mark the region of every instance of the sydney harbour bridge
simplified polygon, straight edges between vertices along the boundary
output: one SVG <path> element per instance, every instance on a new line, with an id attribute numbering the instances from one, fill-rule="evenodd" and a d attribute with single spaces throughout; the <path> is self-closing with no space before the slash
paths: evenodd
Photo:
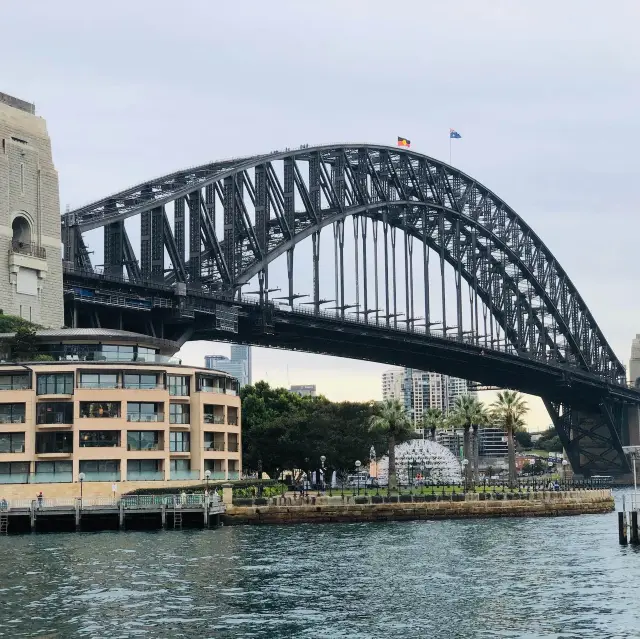
<path id="1" fill-rule="evenodd" d="M 629 424 L 637 420 L 640 392 L 627 384 L 626 373 L 567 273 L 531 227 L 492 191 L 452 166 L 408 150 L 369 144 L 350 144 L 289 149 L 258 156 L 231 159 L 181 170 L 132 187 L 63 215 L 65 321 L 68 326 L 121 328 L 184 341 L 200 339 L 230 341 L 346 357 L 439 372 L 542 396 L 576 474 L 626 474 L 630 468 L 621 447 L 629 441 Z"/>

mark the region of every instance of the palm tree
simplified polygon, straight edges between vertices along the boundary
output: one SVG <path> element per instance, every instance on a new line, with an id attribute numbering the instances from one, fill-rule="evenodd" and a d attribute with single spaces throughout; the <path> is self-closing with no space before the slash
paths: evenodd
<path id="1" fill-rule="evenodd" d="M 509 483 L 512 487 L 517 481 L 515 458 L 514 433 L 516 429 L 524 426 L 524 416 L 529 410 L 526 402 L 519 392 L 507 390 L 498 393 L 497 399 L 491 405 L 492 413 L 494 420 L 507 432 L 509 471 Z"/>
<path id="2" fill-rule="evenodd" d="M 436 435 L 436 430 L 444 427 L 445 421 L 444 416 L 441 410 L 436 408 L 428 408 L 423 415 L 421 423 L 421 428 L 425 431 L 429 430 L 430 432 L 431 439 L 435 441 Z"/>
<path id="3" fill-rule="evenodd" d="M 395 460 L 395 445 L 411 438 L 414 432 L 411 422 L 399 400 L 389 399 L 378 404 L 372 417 L 370 423 L 370 429 L 378 431 L 382 433 L 386 436 L 388 443 L 388 483 L 389 489 L 397 489 L 397 482 Z"/>
<path id="4" fill-rule="evenodd" d="M 474 427 L 475 440 L 477 437 L 477 426 L 487 423 L 488 419 L 487 413 L 485 407 L 476 397 L 469 395 L 464 395 L 456 398 L 455 402 L 449 417 L 449 422 L 453 427 L 464 427 L 463 453 L 464 458 L 469 462 L 473 461 L 473 464 L 467 463 L 465 469 L 465 480 L 471 481 L 473 470 L 477 465 L 474 452 L 473 459 L 469 459 L 471 453 L 470 440 L 470 428 Z M 477 453 L 477 447 L 474 447 Z"/>

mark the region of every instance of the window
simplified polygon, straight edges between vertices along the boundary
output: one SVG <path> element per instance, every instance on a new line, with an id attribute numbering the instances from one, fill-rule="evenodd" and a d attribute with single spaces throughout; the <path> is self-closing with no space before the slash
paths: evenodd
<path id="1" fill-rule="evenodd" d="M 25 423 L 25 403 L 15 403 L 13 404 L 0 404 L 0 423 L 6 424 L 9 423 Z"/>
<path id="2" fill-rule="evenodd" d="M 88 460 L 79 462 L 79 472 L 82 472 L 86 474 L 91 473 L 100 473 L 102 474 L 119 473 L 120 469 L 120 460 Z"/>
<path id="3" fill-rule="evenodd" d="M 204 449 L 210 451 L 225 451 L 225 446 L 224 433 L 214 432 L 204 432 Z"/>
<path id="4" fill-rule="evenodd" d="M 69 432 L 36 432 L 36 454 L 69 453 L 73 453 L 73 433 Z"/>
<path id="5" fill-rule="evenodd" d="M 37 424 L 73 424 L 73 402 L 43 402 L 37 404 L 36 421 Z"/>
<path id="6" fill-rule="evenodd" d="M 224 393 L 224 384 L 225 378 L 209 376 L 197 375 L 197 389 L 201 392 Z"/>
<path id="7" fill-rule="evenodd" d="M 144 402 L 127 402 L 127 420 L 131 422 L 164 422 L 164 417 L 163 410 L 164 404 L 162 403 Z"/>
<path id="8" fill-rule="evenodd" d="M 235 407 L 228 407 L 227 410 L 227 424 L 232 425 L 238 425 L 238 409 Z"/>
<path id="9" fill-rule="evenodd" d="M 80 447 L 120 447 L 120 430 L 110 431 L 79 431 L 79 443 Z"/>
<path id="10" fill-rule="evenodd" d="M 127 480 L 146 479 L 162 479 L 162 464 L 161 460 L 128 460 L 127 465 Z"/>
<path id="11" fill-rule="evenodd" d="M 25 432 L 14 433 L 0 433 L 0 453 L 24 453 L 25 449 Z"/>
<path id="12" fill-rule="evenodd" d="M 29 389 L 31 379 L 30 374 L 22 373 L 18 374 L 14 374 L 0 375 L 0 390 L 22 390 Z"/>
<path id="13" fill-rule="evenodd" d="M 120 418 L 120 402 L 80 402 L 80 417 L 85 418 Z"/>
<path id="14" fill-rule="evenodd" d="M 25 481 L 28 477 L 30 471 L 30 467 L 29 462 L 4 462 L 0 464 L 0 475 L 27 475 Z M 0 483 L 7 483 L 3 482 L 0 478 Z"/>
<path id="15" fill-rule="evenodd" d="M 84 388 L 100 389 L 101 388 L 118 388 L 118 373 L 81 373 L 79 387 Z"/>
<path id="16" fill-rule="evenodd" d="M 157 374 L 142 374 L 124 373 L 124 388 L 131 389 L 138 389 L 142 390 L 147 389 L 154 389 L 162 387 L 158 383 L 158 378 Z"/>
<path id="17" fill-rule="evenodd" d="M 184 376 L 168 375 L 167 380 L 167 384 L 170 395 L 175 396 L 189 396 L 189 376 Z"/>
<path id="18" fill-rule="evenodd" d="M 231 452 L 237 452 L 239 451 L 239 447 L 238 438 L 237 434 L 230 434 L 232 433 L 228 434 L 228 451 Z"/>
<path id="19" fill-rule="evenodd" d="M 171 473 L 177 472 L 190 471 L 190 460 L 186 459 L 171 459 L 170 462 L 170 469 Z"/>
<path id="20" fill-rule="evenodd" d="M 211 405 L 205 404 L 203 417 L 205 423 L 214 424 L 224 424 L 224 406 Z"/>
<path id="21" fill-rule="evenodd" d="M 37 461 L 35 464 L 35 473 L 60 474 L 72 473 L 73 461 Z"/>
<path id="22" fill-rule="evenodd" d="M 238 389 L 238 380 L 234 378 L 231 378 L 226 380 L 226 391 L 225 389 L 226 394 L 235 395 L 237 395 Z"/>
<path id="23" fill-rule="evenodd" d="M 98 349 L 102 354 L 105 359 L 113 361 L 134 361 L 134 346 L 129 346 L 109 345 L 103 344 Z"/>
<path id="24" fill-rule="evenodd" d="M 170 420 L 169 420 L 171 424 L 190 424 L 190 406 L 187 404 L 171 403 L 170 406 Z"/>
<path id="25" fill-rule="evenodd" d="M 62 394 L 69 395 L 73 394 L 73 373 L 55 373 L 51 374 L 37 374 L 37 395 L 50 394 Z"/>
<path id="26" fill-rule="evenodd" d="M 170 432 L 170 452 L 190 452 L 190 434 L 187 432 Z"/>
<path id="27" fill-rule="evenodd" d="M 204 460 L 204 465 L 205 471 L 208 470 L 212 471 L 214 473 L 219 473 L 225 471 L 223 464 L 224 464 L 224 460 Z"/>
<path id="28" fill-rule="evenodd" d="M 159 450 L 159 431 L 127 431 L 127 451 Z"/>

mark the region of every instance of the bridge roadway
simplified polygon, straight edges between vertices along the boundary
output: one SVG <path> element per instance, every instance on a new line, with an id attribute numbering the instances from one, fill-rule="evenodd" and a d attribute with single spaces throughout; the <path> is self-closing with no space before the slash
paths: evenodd
<path id="1" fill-rule="evenodd" d="M 182 497 L 177 495 L 133 495 L 116 498 L 102 498 L 90 497 L 82 498 L 4 500 L 0 501 L 0 524 L 3 518 L 6 523 L 2 532 L 11 532 L 16 528 L 21 530 L 27 527 L 33 532 L 45 527 L 49 529 L 68 528 L 70 523 L 75 525 L 75 530 L 82 530 L 83 520 L 88 528 L 105 528 L 104 522 L 110 518 L 113 522 L 118 522 L 119 529 L 124 530 L 128 522 L 133 524 L 153 518 L 163 528 L 167 528 L 168 524 L 175 528 L 182 528 L 183 517 L 188 517 L 191 524 L 199 519 L 202 525 L 207 528 L 212 524 L 217 525 L 220 517 L 225 511 L 225 506 L 217 495 L 210 495 L 206 500 L 204 494 L 190 494 Z M 25 526 L 27 519 L 29 524 Z"/>

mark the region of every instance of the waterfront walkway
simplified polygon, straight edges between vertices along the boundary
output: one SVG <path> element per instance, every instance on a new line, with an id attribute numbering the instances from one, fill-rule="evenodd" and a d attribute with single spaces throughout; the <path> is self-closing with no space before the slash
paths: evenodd
<path id="1" fill-rule="evenodd" d="M 219 524 L 220 517 L 225 511 L 225 506 L 218 495 L 188 494 L 182 495 L 137 495 L 109 498 L 67 498 L 0 501 L 0 532 L 34 532 L 60 530 L 88 530 L 110 528 L 123 530 L 130 527 L 180 528 L 184 525 L 206 527 Z"/>

